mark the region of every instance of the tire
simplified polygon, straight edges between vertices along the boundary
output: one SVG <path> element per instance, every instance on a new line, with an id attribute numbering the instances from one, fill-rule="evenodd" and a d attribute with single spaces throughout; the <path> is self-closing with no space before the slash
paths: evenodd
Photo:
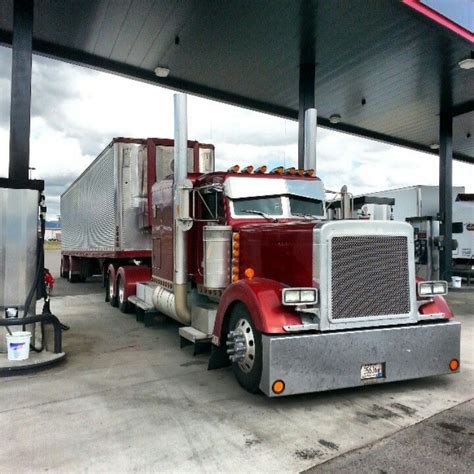
<path id="1" fill-rule="evenodd" d="M 251 393 L 255 393 L 259 392 L 259 388 L 262 371 L 262 340 L 260 331 L 256 330 L 251 317 L 246 307 L 242 304 L 238 304 L 232 311 L 229 323 L 229 332 L 239 328 L 245 330 L 247 335 L 246 346 L 249 349 L 246 358 L 240 362 L 232 362 L 232 369 L 236 378 L 241 386 Z"/>
<path id="2" fill-rule="evenodd" d="M 63 259 L 61 259 L 60 268 L 60 274 L 61 278 L 63 278 L 67 279 L 68 277 L 68 271 L 64 269 Z"/>
<path id="3" fill-rule="evenodd" d="M 117 289 L 117 300 L 118 306 L 119 308 L 122 313 L 127 313 L 131 312 L 131 306 L 129 302 L 124 299 L 125 292 L 124 291 L 123 282 L 123 278 L 119 276 L 117 279 L 116 287 Z"/>
<path id="4" fill-rule="evenodd" d="M 112 278 L 111 279 L 111 275 L 109 272 L 107 279 L 107 285 L 106 290 L 108 293 L 109 302 L 112 307 L 117 307 L 118 303 L 117 302 L 117 296 L 114 291 L 114 282 Z"/>
<path id="5" fill-rule="evenodd" d="M 110 300 L 109 291 L 108 280 L 109 274 L 104 272 L 103 277 L 103 287 L 105 291 L 105 302 L 109 302 Z"/>
<path id="6" fill-rule="evenodd" d="M 68 281 L 71 283 L 76 283 L 80 281 L 80 279 L 79 275 L 73 274 L 72 273 L 71 269 L 69 269 L 68 274 Z"/>

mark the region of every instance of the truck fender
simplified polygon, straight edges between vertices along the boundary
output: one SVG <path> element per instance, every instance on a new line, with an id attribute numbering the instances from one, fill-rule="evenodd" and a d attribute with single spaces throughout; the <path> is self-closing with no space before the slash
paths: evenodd
<path id="1" fill-rule="evenodd" d="M 449 319 L 453 318 L 453 314 L 446 301 L 443 296 L 433 296 L 432 300 L 423 305 L 419 308 L 419 312 L 426 315 L 440 313 L 444 314 L 444 319 Z"/>
<path id="2" fill-rule="evenodd" d="M 261 278 L 247 279 L 241 280 L 229 286 L 225 291 L 219 303 L 214 327 L 213 340 L 213 345 L 220 345 L 223 334 L 227 330 L 226 325 L 233 306 L 237 303 L 241 303 L 246 306 L 252 318 L 255 328 L 261 332 L 267 334 L 286 334 L 282 326 L 302 323 L 300 316 L 292 309 L 283 305 L 281 301 L 282 290 L 285 286 L 280 283 L 273 280 Z"/>
<path id="3" fill-rule="evenodd" d="M 117 289 L 117 283 L 119 276 L 122 280 L 124 285 L 124 299 L 127 300 L 127 298 L 136 294 L 136 284 L 139 282 L 151 281 L 151 270 L 149 267 L 145 266 L 127 265 L 129 266 L 121 266 L 117 271 L 115 287 Z"/>

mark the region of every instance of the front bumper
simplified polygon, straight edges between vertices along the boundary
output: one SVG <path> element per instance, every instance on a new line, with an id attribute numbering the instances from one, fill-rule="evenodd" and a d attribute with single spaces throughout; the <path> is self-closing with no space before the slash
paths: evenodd
<path id="1" fill-rule="evenodd" d="M 272 391 L 272 385 L 275 380 L 283 380 L 286 388 L 280 396 L 360 386 L 370 383 L 383 383 L 451 373 L 449 366 L 451 359 L 460 360 L 460 335 L 461 323 L 447 321 L 443 322 L 397 327 L 390 327 L 329 333 L 305 334 L 278 336 L 262 335 L 263 368 L 260 388 L 267 396 L 277 396 Z M 385 377 L 368 381 L 361 380 L 361 366 L 374 363 L 385 363 Z"/>

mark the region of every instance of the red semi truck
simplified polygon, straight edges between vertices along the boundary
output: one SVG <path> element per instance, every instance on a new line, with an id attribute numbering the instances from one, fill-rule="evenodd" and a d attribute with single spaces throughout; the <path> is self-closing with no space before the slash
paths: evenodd
<path id="1" fill-rule="evenodd" d="M 160 312 L 182 323 L 179 332 L 182 340 L 192 343 L 212 343 L 209 369 L 231 365 L 238 382 L 250 392 L 262 391 L 270 397 L 396 381 L 458 372 L 460 356 L 460 323 L 454 321 L 443 296 L 447 291 L 446 281 L 420 281 L 415 274 L 413 230 L 409 224 L 400 222 L 350 219 L 327 220 L 324 185 L 310 170 L 278 167 L 268 172 L 265 167 L 234 167 L 225 172 L 189 170 L 186 157 L 186 126 L 177 120 L 173 173 L 157 179 L 148 189 L 146 199 L 151 225 L 151 261 L 124 265 L 111 260 L 106 272 L 108 300 L 123 311 Z"/>

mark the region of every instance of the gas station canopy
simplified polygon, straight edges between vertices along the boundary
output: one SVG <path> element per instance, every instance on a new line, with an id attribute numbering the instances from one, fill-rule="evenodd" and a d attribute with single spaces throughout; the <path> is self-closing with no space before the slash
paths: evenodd
<path id="1" fill-rule="evenodd" d="M 319 125 L 438 154 L 440 111 L 444 106 L 453 118 L 453 158 L 474 164 L 474 70 L 462 69 L 458 63 L 473 56 L 471 2 L 462 0 L 455 3 L 467 5 L 468 16 L 466 22 L 457 28 L 450 28 L 457 18 L 439 15 L 444 22 L 423 13 L 422 8 L 435 8 L 437 1 L 391 0 L 273 1 L 163 0 L 87 0 L 35 1 L 33 31 L 33 49 L 35 53 L 157 84 L 292 119 L 298 119 L 300 64 L 315 63 L 315 96 Z M 0 44 L 11 45 L 13 30 L 13 0 L 3 0 L 0 4 Z M 157 67 L 166 68 L 158 72 L 163 78 L 154 72 Z"/>

